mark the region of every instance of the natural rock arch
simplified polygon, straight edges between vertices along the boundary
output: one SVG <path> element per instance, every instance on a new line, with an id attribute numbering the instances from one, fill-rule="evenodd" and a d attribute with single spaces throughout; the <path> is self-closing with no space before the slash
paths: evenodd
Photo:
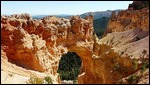
<path id="1" fill-rule="evenodd" d="M 83 19 L 78 16 L 74 16 L 70 19 L 58 18 L 50 16 L 44 18 L 40 20 L 33 20 L 30 16 L 26 14 L 21 14 L 23 15 L 2 16 L 1 19 L 1 39 L 2 43 L 1 46 L 6 48 L 1 49 L 6 53 L 9 61 L 13 62 L 18 65 L 25 68 L 42 72 L 46 72 L 55 76 L 57 82 L 61 83 L 60 82 L 59 74 L 57 72 L 58 67 L 60 59 L 62 55 L 68 52 L 74 52 L 78 54 L 82 60 L 82 65 L 81 70 L 78 77 L 78 83 L 100 83 L 98 84 L 103 83 L 103 84 L 108 83 L 116 83 L 117 79 L 118 80 L 136 71 L 132 68 L 133 66 L 130 57 L 120 57 L 120 55 L 112 50 L 112 46 L 108 46 L 112 43 L 110 39 L 114 39 L 109 37 L 109 39 L 108 40 L 104 38 L 101 41 L 105 42 L 103 43 L 98 43 L 99 40 L 94 36 L 93 35 L 94 30 L 93 27 L 93 17 L 91 16 L 87 17 Z M 130 39 L 125 42 L 127 43 L 133 39 L 129 38 Z M 132 30 L 130 34 L 131 34 L 135 33 Z M 115 36 L 109 35 L 113 38 Z M 139 33 L 138 29 L 137 31 L 136 29 L 137 33 Z M 113 70 L 115 69 L 113 68 L 117 69 L 119 70 Z M 124 34 L 123 32 L 122 35 Z"/>
<path id="2" fill-rule="evenodd" d="M 57 77 L 57 81 L 60 83 L 59 75 L 57 72 L 58 67 L 60 59 L 62 54 L 64 54 L 68 52 L 74 52 L 78 54 L 82 60 L 82 65 L 81 70 L 78 77 L 78 83 L 114 83 L 114 79 L 115 80 L 119 79 L 117 77 L 113 79 L 108 80 L 107 81 L 105 76 L 107 76 L 109 70 L 105 66 L 105 62 L 103 63 L 101 59 L 98 57 L 100 53 L 107 51 L 110 47 L 106 45 L 101 45 L 97 44 L 93 35 L 94 30 L 93 27 L 93 17 L 91 16 L 87 17 L 83 19 L 78 16 L 74 16 L 70 19 L 72 20 L 58 18 L 49 16 L 44 18 L 40 20 L 33 20 L 30 18 L 23 17 L 24 15 L 20 15 L 16 16 L 12 16 L 8 18 L 7 16 L 3 16 L 2 19 L 2 27 L 1 31 L 2 35 L 2 45 L 6 46 L 8 47 L 4 50 L 7 54 L 8 60 L 15 63 L 20 66 L 25 68 L 34 70 L 42 72 L 47 72 Z M 106 58 L 108 57 L 102 56 L 110 61 L 110 57 Z M 108 56 L 116 55 L 112 52 L 112 53 L 112 54 Z M 14 20 L 14 17 L 21 17 L 19 18 L 15 18 Z M 15 23 L 10 23 L 10 22 L 14 22 Z M 113 68 L 113 65 L 110 67 Z"/>
<path id="3" fill-rule="evenodd" d="M 70 20 L 68 19 L 62 19 L 51 16 L 46 17 L 40 20 L 34 20 L 27 14 L 20 14 L 22 15 L 2 16 L 1 20 L 2 25 L 1 29 L 2 37 L 2 46 L 8 47 L 3 50 L 5 51 L 9 61 L 27 69 L 30 69 L 42 72 L 46 71 L 53 75 L 58 76 L 57 71 L 61 55 L 67 53 L 68 51 L 71 52 L 75 52 L 80 56 L 83 61 L 88 61 L 88 57 L 90 58 L 92 54 L 93 40 L 93 17 L 91 16 L 87 17 L 83 19 L 78 16 L 73 16 Z"/>

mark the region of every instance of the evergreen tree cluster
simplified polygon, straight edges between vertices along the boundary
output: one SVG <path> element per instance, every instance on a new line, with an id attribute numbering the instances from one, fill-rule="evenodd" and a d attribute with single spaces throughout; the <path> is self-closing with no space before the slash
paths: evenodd
<path id="1" fill-rule="evenodd" d="M 149 1 L 143 1 L 143 4 L 140 5 L 135 8 L 138 9 L 138 10 L 146 7 L 149 7 Z"/>
<path id="2" fill-rule="evenodd" d="M 81 59 L 80 58 L 76 53 L 72 52 L 68 52 L 68 53 L 62 56 L 60 61 L 58 71 L 57 71 L 60 75 L 61 80 L 76 80 L 79 73 L 80 68 L 81 64 Z"/>
<path id="3" fill-rule="evenodd" d="M 104 32 L 107 27 L 109 21 L 109 17 L 102 17 L 102 18 L 94 20 L 93 24 L 94 26 L 94 31 L 98 37 L 102 36 Z"/>

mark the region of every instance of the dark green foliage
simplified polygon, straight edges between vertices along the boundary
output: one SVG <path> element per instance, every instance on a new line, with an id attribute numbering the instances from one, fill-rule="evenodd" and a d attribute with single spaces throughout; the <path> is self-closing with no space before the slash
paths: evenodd
<path id="1" fill-rule="evenodd" d="M 137 10 L 144 8 L 149 6 L 149 1 L 144 1 L 143 4 L 136 7 Z"/>
<path id="2" fill-rule="evenodd" d="M 148 55 L 146 55 L 147 53 L 148 52 L 144 49 L 142 53 L 143 55 L 141 58 L 142 63 L 141 66 L 141 70 L 143 71 L 148 68 L 149 68 L 149 59 L 143 57 Z"/>
<path id="3" fill-rule="evenodd" d="M 145 8 L 145 7 L 149 7 L 149 1 L 142 1 L 142 4 L 138 5 L 140 4 L 133 4 L 135 8 L 135 10 L 139 10 Z"/>
<path id="4" fill-rule="evenodd" d="M 53 84 L 52 81 L 51 77 L 47 76 L 43 79 L 48 83 L 46 84 Z"/>
<path id="5" fill-rule="evenodd" d="M 94 31 L 97 35 L 98 37 L 103 35 L 104 32 L 108 24 L 109 18 L 110 17 L 102 17 L 102 18 L 94 20 L 93 24 L 94 26 Z"/>
<path id="6" fill-rule="evenodd" d="M 141 70 L 143 71 L 147 69 L 148 67 L 149 69 L 149 61 L 147 60 L 148 61 L 143 61 L 142 63 Z"/>
<path id="7" fill-rule="evenodd" d="M 65 55 L 63 55 L 60 61 L 58 71 L 56 71 L 60 74 L 60 78 L 63 80 L 75 80 L 77 78 L 81 64 L 81 59 L 80 58 L 76 53 L 72 52 L 69 52 Z"/>
<path id="8" fill-rule="evenodd" d="M 140 78 L 136 75 L 134 74 L 132 75 L 128 78 L 128 80 L 129 84 L 133 84 Z"/>

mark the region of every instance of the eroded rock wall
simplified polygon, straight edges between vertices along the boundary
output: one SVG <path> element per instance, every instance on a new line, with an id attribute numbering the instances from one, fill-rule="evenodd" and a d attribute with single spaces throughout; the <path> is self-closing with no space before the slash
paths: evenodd
<path id="1" fill-rule="evenodd" d="M 104 34 L 106 35 L 108 33 L 116 32 L 120 32 L 125 31 L 131 29 L 139 28 L 145 31 L 149 30 L 149 8 L 147 7 L 148 8 L 144 8 L 140 10 L 128 10 L 120 11 L 116 16 L 115 12 L 113 12 L 108 24 L 107 28 Z"/>
<path id="2" fill-rule="evenodd" d="M 34 20 L 27 14 L 21 14 L 23 15 L 19 15 L 3 16 L 1 18 L 1 42 L 2 42 L 1 46 L 6 48 L 4 48 L 0 49 L 5 52 L 9 62 L 14 63 L 24 68 L 42 72 L 47 72 L 53 75 L 58 75 L 57 71 L 59 63 L 61 56 L 69 51 L 73 51 L 80 55 L 84 62 L 88 57 L 82 55 L 86 55 L 87 51 L 91 53 L 92 55 L 93 40 L 93 36 L 92 38 L 93 32 L 93 17 L 91 16 L 87 17 L 84 19 L 82 19 L 78 16 L 74 16 L 69 20 L 70 19 L 59 18 L 51 16 L 48 16 L 40 20 Z"/>
<path id="3" fill-rule="evenodd" d="M 120 13 L 116 16 L 115 14 L 110 21 L 108 33 L 111 32 L 119 32 L 115 33 L 107 34 L 104 38 L 100 40 L 95 36 L 93 34 L 94 31 L 93 26 L 93 17 L 89 16 L 83 19 L 78 16 L 74 16 L 70 19 L 59 18 L 51 16 L 48 16 L 44 18 L 39 20 L 33 19 L 27 14 L 7 16 L 1 16 L 1 52 L 4 54 L 0 56 L 8 61 L 26 69 L 42 72 L 45 72 L 55 76 L 55 80 L 60 83 L 59 73 L 58 75 L 57 71 L 60 59 L 62 54 L 69 52 L 74 52 L 78 54 L 82 60 L 82 64 L 78 78 L 78 83 L 83 83 L 112 84 L 117 83 L 119 79 L 123 78 L 132 74 L 139 70 L 141 63 L 138 63 L 136 68 L 133 63 L 135 59 L 139 59 L 140 62 L 141 57 L 145 56 L 144 59 L 149 59 L 149 55 L 148 51 L 149 51 L 148 45 L 149 37 L 148 29 L 149 23 L 146 21 L 150 10 L 142 9 L 145 12 L 137 11 L 128 11 L 124 11 Z M 142 19 L 141 14 L 143 15 L 144 19 L 140 25 L 137 24 L 137 21 Z M 131 22 L 124 25 L 124 21 Z M 115 20 L 121 20 L 122 22 L 118 22 Z M 143 54 L 143 50 L 147 51 Z M 132 30 L 129 30 L 131 26 Z M 114 24 L 118 23 L 119 25 Z M 131 20 L 124 20 L 129 19 Z"/>

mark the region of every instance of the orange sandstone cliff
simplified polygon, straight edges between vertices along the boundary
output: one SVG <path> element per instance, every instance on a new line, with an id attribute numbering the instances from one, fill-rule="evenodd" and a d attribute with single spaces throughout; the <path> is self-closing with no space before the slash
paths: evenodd
<path id="1" fill-rule="evenodd" d="M 149 56 L 149 22 L 148 18 L 149 10 L 150 9 L 146 8 L 141 10 L 135 11 L 128 11 L 128 10 L 120 12 L 117 16 L 113 14 L 109 22 L 108 28 L 106 32 L 107 35 L 103 39 L 99 39 L 92 33 L 94 32 L 93 25 L 93 16 L 89 16 L 83 19 L 78 16 L 74 16 L 69 19 L 59 18 L 51 16 L 48 16 L 44 18 L 39 20 L 33 19 L 27 14 L 16 15 L 6 16 L 1 16 L 1 63 L 2 83 L 15 83 L 11 79 L 11 77 L 8 78 L 9 73 L 14 74 L 13 79 L 19 82 L 16 83 L 24 83 L 19 81 L 19 77 L 26 80 L 30 77 L 30 74 L 35 74 L 41 77 L 48 75 L 51 76 L 54 83 L 60 83 L 61 80 L 57 71 L 60 59 L 62 55 L 68 52 L 73 52 L 77 53 L 80 57 L 82 61 L 80 72 L 78 76 L 78 83 L 84 83 L 113 84 L 122 82 L 127 83 L 132 83 L 128 80 L 130 75 L 138 73 L 142 70 L 143 62 L 148 62 Z M 149 83 L 149 80 L 143 81 L 145 77 L 149 79 L 148 74 L 149 68 L 146 66 L 143 73 L 140 72 L 138 79 L 135 83 Z"/>
<path id="2" fill-rule="evenodd" d="M 80 58 L 84 60 L 82 61 L 87 61 L 88 57 L 88 55 L 86 59 L 86 55 L 92 54 L 93 40 L 93 36 L 92 38 L 93 32 L 93 17 L 91 16 L 87 17 L 84 19 L 82 19 L 78 16 L 73 16 L 70 20 L 68 19 L 62 19 L 55 17 L 49 16 L 44 18 L 40 20 L 34 20 L 27 14 L 21 14 L 23 15 L 2 16 L 1 19 L 1 48 L 2 46 L 1 52 L 6 55 L 1 55 L 2 60 L 6 58 L 8 58 L 5 60 L 16 65 L 26 69 L 31 70 L 42 72 L 46 72 L 55 76 L 57 76 L 57 82 L 61 81 L 60 80 L 57 71 L 59 63 L 61 56 L 69 51 L 73 51 L 77 53 L 82 57 Z"/>
<path id="3" fill-rule="evenodd" d="M 113 12 L 108 24 L 107 28 L 105 32 L 105 34 L 113 32 L 120 32 L 125 31 L 131 29 L 139 28 L 145 31 L 149 30 L 149 8 L 147 7 L 148 8 L 144 8 L 140 10 L 127 10 L 121 11 L 117 14 L 114 13 L 116 12 Z"/>

